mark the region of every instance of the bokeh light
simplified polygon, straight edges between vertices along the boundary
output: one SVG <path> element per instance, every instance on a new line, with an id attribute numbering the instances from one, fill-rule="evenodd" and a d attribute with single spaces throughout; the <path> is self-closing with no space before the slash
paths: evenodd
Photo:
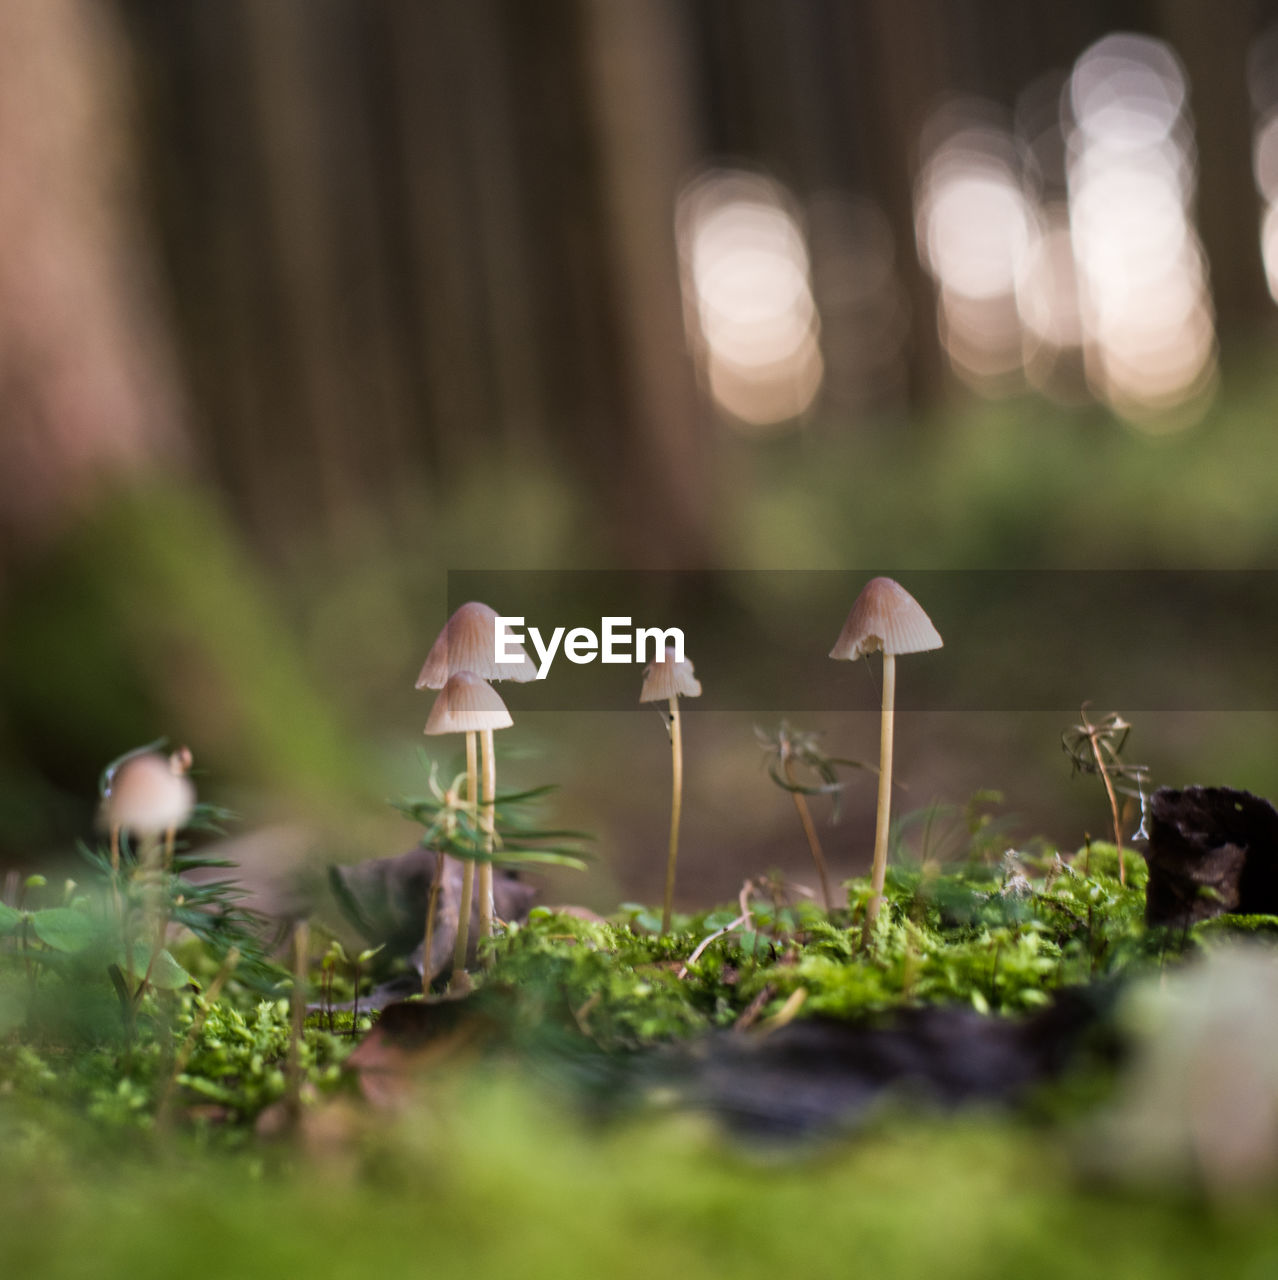
<path id="1" fill-rule="evenodd" d="M 1142 36 L 1115 33 L 1094 44 L 1077 61 L 1061 106 L 1068 120 L 1068 194 L 1072 249 L 1076 259 L 1087 375 L 1094 392 L 1130 420 L 1150 430 L 1167 430 L 1192 422 L 1214 386 L 1216 338 L 1205 257 L 1192 220 L 1196 159 L 1184 74 L 1173 52 L 1163 42 Z"/>
<path id="2" fill-rule="evenodd" d="M 1037 234 L 1037 214 L 1022 187 L 1011 133 L 990 104 L 970 99 L 948 104 L 932 118 L 923 135 L 927 159 L 915 188 L 916 233 L 920 259 L 938 284 L 938 322 L 942 345 L 957 373 L 987 392 L 1018 383 L 1023 360 L 1022 335 L 1015 288 Z"/>
<path id="3" fill-rule="evenodd" d="M 920 260 L 936 281 L 941 342 L 955 372 L 987 394 L 1029 384 L 1060 399 L 1092 394 L 1145 430 L 1168 431 L 1196 420 L 1215 385 L 1217 343 L 1206 261 L 1193 219 L 1197 158 L 1185 76 L 1171 47 L 1153 38 L 1117 33 L 1096 42 L 1079 57 L 1068 77 L 1048 74 L 1030 84 L 1017 101 L 1013 128 L 994 105 L 973 98 L 952 102 L 936 113 L 922 131 L 923 164 L 916 190 L 916 231 Z M 1277 134 L 1265 143 L 1264 172 L 1278 186 Z"/>
<path id="4" fill-rule="evenodd" d="M 1249 57 L 1248 78 L 1251 97 L 1256 116 L 1252 155 L 1254 178 L 1261 198 L 1260 243 L 1268 288 L 1271 296 L 1278 302 L 1278 25 L 1274 25 L 1254 42 Z"/>
<path id="5" fill-rule="evenodd" d="M 864 196 L 827 192 L 814 197 L 807 205 L 814 292 L 820 317 L 825 373 L 821 399 L 830 410 L 847 416 L 899 412 L 906 400 L 908 381 L 906 347 L 909 330 L 909 309 L 896 265 L 896 243 L 890 221 L 880 206 Z"/>
<path id="6" fill-rule="evenodd" d="M 796 420 L 810 407 L 822 383 L 823 364 L 818 340 L 820 325 L 813 294 L 807 244 L 791 199 L 779 184 L 763 176 L 740 171 L 715 170 L 696 179 L 679 197 L 677 220 L 687 330 L 704 379 L 717 405 L 736 421 L 747 426 L 766 427 Z"/>

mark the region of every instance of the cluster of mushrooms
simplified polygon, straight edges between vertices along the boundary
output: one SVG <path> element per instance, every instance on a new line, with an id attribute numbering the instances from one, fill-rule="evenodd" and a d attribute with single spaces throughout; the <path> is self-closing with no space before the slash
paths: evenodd
<path id="1" fill-rule="evenodd" d="M 510 679 L 522 683 L 536 678 L 536 667 L 522 646 L 517 646 L 518 660 L 497 663 L 495 648 L 495 626 L 498 614 L 486 605 L 474 601 L 461 606 L 449 619 L 431 649 L 417 679 L 416 688 L 439 690 L 424 730 L 427 735 L 466 734 L 467 795 L 474 827 L 484 833 L 486 858 L 479 863 L 479 939 L 491 937 L 494 914 L 492 857 L 495 845 L 496 769 L 493 732 L 513 725 L 509 710 L 489 681 Z M 452 981 L 460 982 L 465 969 L 476 876 L 476 862 L 467 860 L 464 864 Z M 429 962 L 440 862 L 427 906 L 423 990 L 429 988 Z M 483 784 L 482 811 L 478 783 L 481 757 Z"/>
<path id="2" fill-rule="evenodd" d="M 452 983 L 464 982 L 471 918 L 477 889 L 479 938 L 491 937 L 494 922 L 493 861 L 496 850 L 496 769 L 493 732 L 513 725 L 508 708 L 489 682 L 503 680 L 526 682 L 537 678 L 536 665 L 520 645 L 513 661 L 497 662 L 495 647 L 497 613 L 486 605 L 474 601 L 458 608 L 431 647 L 416 684 L 439 692 L 424 729 L 427 735 L 466 734 L 467 802 L 474 830 L 480 833 L 485 847 L 479 860 L 464 860 Z M 882 711 L 879 779 L 871 896 L 864 919 L 867 938 L 881 906 L 886 873 L 891 800 L 896 655 L 940 648 L 943 640 L 924 611 L 907 591 L 891 579 L 877 576 L 864 586 L 829 657 L 850 662 L 880 649 L 883 654 Z M 108 779 L 102 817 L 109 832 L 112 868 L 119 872 L 121 832 L 129 832 L 141 842 L 140 863 L 165 869 L 172 865 L 175 834 L 190 820 L 196 796 L 188 775 L 192 757 L 185 747 L 169 756 L 148 750 L 122 760 Z M 671 927 L 682 806 L 683 752 L 679 699 L 702 694 L 691 663 L 669 648 L 646 668 L 639 702 L 666 704 L 672 755 L 672 801 L 661 932 Z M 443 860 L 440 856 L 426 914 L 425 956 L 429 956 Z"/>
<path id="3" fill-rule="evenodd" d="M 465 733 L 467 749 L 467 797 L 475 829 L 483 833 L 486 846 L 483 861 L 465 861 L 453 971 L 454 983 L 464 975 L 478 864 L 479 932 L 481 939 L 491 936 L 493 925 L 493 870 L 496 781 L 493 731 L 513 724 L 507 707 L 489 682 L 499 680 L 529 681 L 536 678 L 536 666 L 523 648 L 516 645 L 517 660 L 498 663 L 495 655 L 496 613 L 486 605 L 474 601 L 460 607 L 450 618 L 431 649 L 416 685 L 440 691 L 425 726 L 425 734 Z M 881 906 L 886 873 L 891 801 L 896 655 L 941 648 L 943 641 L 928 616 L 909 593 L 891 578 L 875 577 L 861 591 L 829 656 L 837 660 L 855 660 L 880 649 L 883 654 L 882 710 L 879 779 L 871 896 L 864 919 L 867 938 Z M 670 931 L 682 806 L 683 751 L 679 699 L 702 694 L 691 663 L 669 650 L 647 667 L 639 702 L 667 704 L 672 755 L 672 805 L 661 932 Z M 427 910 L 427 955 L 436 901 L 433 892 Z M 479 782 L 482 760 L 482 798 Z"/>

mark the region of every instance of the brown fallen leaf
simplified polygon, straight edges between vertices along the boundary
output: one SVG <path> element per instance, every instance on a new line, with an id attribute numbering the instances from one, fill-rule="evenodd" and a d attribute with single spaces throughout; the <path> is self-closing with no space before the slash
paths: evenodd
<path id="1" fill-rule="evenodd" d="M 465 1053 L 476 1051 L 492 1032 L 492 1022 L 468 1008 L 465 999 L 445 997 L 439 999 L 403 1001 L 386 1006 L 379 1020 L 345 1062 L 345 1069 L 356 1074 L 361 1095 L 372 1105 L 382 1108 L 398 1108 L 411 1101 L 423 1077 L 436 1067 Z"/>

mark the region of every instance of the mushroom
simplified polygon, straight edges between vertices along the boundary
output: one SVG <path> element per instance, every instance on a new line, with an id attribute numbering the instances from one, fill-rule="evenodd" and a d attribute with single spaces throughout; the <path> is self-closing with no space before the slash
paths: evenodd
<path id="1" fill-rule="evenodd" d="M 191 754 L 184 748 L 170 757 L 148 752 L 127 758 L 111 775 L 103 806 L 103 816 L 111 834 L 113 869 L 118 870 L 120 832 L 126 830 L 147 840 L 165 835 L 167 847 L 171 848 L 174 833 L 189 820 L 195 804 L 194 787 L 186 776 Z"/>
<path id="2" fill-rule="evenodd" d="M 460 670 L 448 678 L 432 708 L 424 730 L 428 736 L 464 732 L 466 736 L 468 795 L 474 828 L 479 828 L 479 801 L 477 781 L 477 734 L 490 735 L 493 730 L 511 726 L 513 721 L 502 699 L 487 683 L 474 673 Z M 474 861 L 466 860 L 464 868 L 452 981 L 459 982 L 465 968 L 470 918 L 474 889 Z M 424 992 L 429 988 L 429 934 L 433 920 L 433 897 L 427 912 L 427 959 L 423 969 Z M 492 852 L 492 822 L 485 821 L 488 851 Z M 490 861 L 480 865 L 492 866 Z"/>
<path id="3" fill-rule="evenodd" d="M 687 660 L 677 661 L 675 650 L 667 646 L 663 657 L 647 666 L 639 701 L 643 703 L 668 700 L 673 771 L 671 823 L 661 933 L 668 933 L 671 923 L 682 799 L 682 782 L 683 764 L 680 716 L 678 702 L 680 696 L 697 697 L 702 693 L 701 686 L 694 676 L 692 663 Z"/>
<path id="4" fill-rule="evenodd" d="M 442 689 L 450 677 L 458 671 L 467 671 L 486 681 L 509 679 L 524 682 L 536 679 L 536 666 L 522 646 L 513 646 L 520 656 L 516 662 L 500 663 L 496 660 L 495 632 L 499 615 L 486 604 L 470 602 L 459 607 L 448 620 L 429 653 L 416 682 L 416 689 Z"/>
<path id="5" fill-rule="evenodd" d="M 830 655 L 831 659 L 851 661 L 879 649 L 883 651 L 883 673 L 880 766 L 875 841 L 872 872 L 872 894 L 867 910 L 864 933 L 867 940 L 880 907 L 885 880 L 891 797 L 895 685 L 895 656 L 941 648 L 943 640 L 921 606 L 904 588 L 888 577 L 877 577 L 868 582 L 855 601 Z"/>
<path id="6" fill-rule="evenodd" d="M 113 898 L 124 941 L 125 967 L 131 993 L 135 976 L 134 951 L 127 913 L 118 882 L 121 831 L 127 831 L 141 839 L 143 845 L 137 852 L 138 861 L 150 867 L 161 859 L 164 872 L 170 868 L 176 831 L 188 823 L 195 805 L 195 789 L 186 774 L 192 759 L 188 749 L 182 748 L 168 757 L 149 751 L 126 758 L 110 776 L 103 804 L 103 818 L 110 832 Z M 136 994 L 140 996 L 163 945 L 169 922 L 167 896 L 154 895 L 153 947 Z M 164 836 L 164 844 L 158 847 L 159 837 Z"/>
<path id="7" fill-rule="evenodd" d="M 416 682 L 416 688 L 442 689 L 450 677 L 463 670 L 487 681 L 508 679 L 523 683 L 537 678 L 537 667 L 522 646 L 512 645 L 519 656 L 515 662 L 498 662 L 496 658 L 496 623 L 499 616 L 491 607 L 479 602 L 469 602 L 459 607 L 449 619 L 429 653 Z M 492 848 L 495 819 L 496 769 L 491 729 L 484 729 L 480 738 L 483 782 L 484 825 Z M 493 899 L 493 866 L 491 860 L 480 863 L 479 876 L 480 911 L 479 932 L 481 939 L 491 936 L 494 912 Z"/>

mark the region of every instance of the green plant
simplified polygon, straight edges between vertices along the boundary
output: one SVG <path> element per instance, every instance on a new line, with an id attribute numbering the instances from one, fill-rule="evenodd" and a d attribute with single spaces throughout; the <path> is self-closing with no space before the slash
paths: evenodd
<path id="1" fill-rule="evenodd" d="M 591 839 L 590 834 L 576 830 L 539 828 L 530 824 L 526 817 L 529 809 L 556 791 L 556 786 L 546 785 L 493 797 L 494 840 L 491 852 L 487 849 L 479 821 L 465 794 L 464 774 L 457 774 L 446 788 L 440 783 L 438 765 L 428 760 L 427 794 L 391 800 L 392 807 L 423 827 L 420 844 L 464 861 L 490 861 L 514 867 L 537 864 L 585 869 L 588 854 L 581 845 Z"/>
<path id="2" fill-rule="evenodd" d="M 769 775 L 777 786 L 791 795 L 820 880 L 823 902 L 828 913 L 835 908 L 825 858 L 806 797 L 830 795 L 833 799 L 833 820 L 837 820 L 839 801 L 844 785 L 837 772 L 840 767 L 863 769 L 870 767 L 856 760 L 828 755 L 819 747 L 820 734 L 801 731 L 784 719 L 771 735 L 756 725 L 754 730 L 756 738 L 769 757 L 768 767 Z M 795 764 L 817 776 L 817 783 L 803 783 L 796 777 Z"/>
<path id="3" fill-rule="evenodd" d="M 232 952 L 239 956 L 241 977 L 269 990 L 281 976 L 265 955 L 266 921 L 242 905 L 241 892 L 230 878 L 190 879 L 193 873 L 231 867 L 227 860 L 188 847 L 187 836 L 220 831 L 227 812 L 211 805 L 196 803 L 184 776 L 190 755 L 178 755 L 175 766 L 152 745 L 121 757 L 104 771 L 100 787 L 108 835 L 106 844 L 77 844 L 91 872 L 83 886 L 67 881 L 59 901 L 34 905 L 27 898 L 46 888 L 43 877 L 29 877 L 17 903 L 0 904 L 0 938 L 13 938 L 27 980 L 26 995 L 19 1001 L 10 993 L 8 1021 L 27 1025 L 97 1027 L 96 992 L 113 991 L 129 1059 L 134 1058 L 140 1016 L 150 995 L 165 997 L 149 1010 L 158 1038 L 165 1039 L 162 1025 L 171 1014 L 172 994 L 192 983 L 191 973 L 174 955 L 167 938 L 172 924 L 188 930 L 219 962 Z"/>
<path id="4" fill-rule="evenodd" d="M 1110 808 L 1114 844 L 1119 854 L 1118 868 L 1120 880 L 1126 882 L 1126 870 L 1123 848 L 1122 822 L 1115 779 L 1135 784 L 1142 808 L 1142 819 L 1149 772 L 1147 766 L 1127 763 L 1120 758 L 1131 730 L 1131 725 L 1117 713 L 1111 713 L 1093 724 L 1088 715 L 1088 704 L 1084 703 L 1080 713 L 1080 722 L 1062 733 L 1062 748 L 1070 759 L 1073 772 L 1097 776 L 1101 779 Z"/>
<path id="5" fill-rule="evenodd" d="M 461 860 L 472 874 L 475 865 L 552 865 L 584 869 L 586 863 L 582 843 L 591 839 L 586 833 L 572 830 L 539 828 L 526 820 L 527 809 L 554 791 L 550 785 L 502 795 L 492 794 L 482 815 L 471 799 L 467 783 L 470 773 L 456 775 L 447 787 L 440 783 L 437 763 L 427 761 L 428 773 L 426 794 L 392 801 L 392 806 L 423 828 L 420 845 L 436 852 L 436 866 L 427 900 L 423 972 L 423 994 L 429 994 L 430 962 L 444 856 Z M 464 961 L 471 900 L 466 890 L 465 878 L 459 912 L 458 942 L 454 954 L 454 975 Z"/>

